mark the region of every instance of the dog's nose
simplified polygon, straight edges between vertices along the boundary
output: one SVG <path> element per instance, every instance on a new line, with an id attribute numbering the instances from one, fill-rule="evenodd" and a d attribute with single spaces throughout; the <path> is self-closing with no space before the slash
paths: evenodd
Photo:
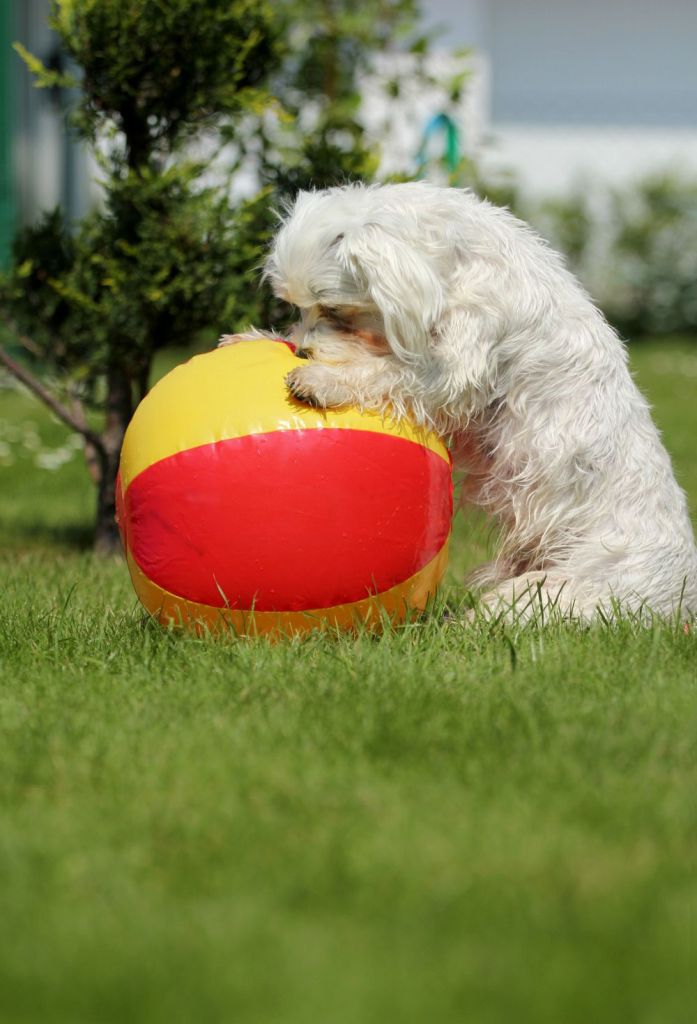
<path id="1" fill-rule="evenodd" d="M 308 347 L 298 347 L 295 354 L 298 358 L 305 359 L 310 359 L 312 354 L 311 351 Z"/>

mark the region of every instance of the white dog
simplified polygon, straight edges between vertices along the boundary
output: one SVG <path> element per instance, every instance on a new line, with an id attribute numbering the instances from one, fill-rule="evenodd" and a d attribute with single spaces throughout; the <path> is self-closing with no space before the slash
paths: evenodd
<path id="1" fill-rule="evenodd" d="M 503 527 L 496 561 L 478 572 L 489 610 L 543 602 L 569 615 L 591 620 L 599 606 L 612 616 L 616 610 L 697 613 L 697 556 L 685 500 L 644 400 L 629 374 L 624 345 L 556 254 L 526 224 L 466 191 L 410 183 L 380 186 L 355 185 L 299 194 L 276 236 L 265 270 L 277 295 L 301 309 L 292 338 L 310 362 L 289 374 L 288 384 L 295 397 L 325 407 L 348 403 L 408 415 L 451 439 L 454 454 L 468 472 L 463 495 L 496 515 Z"/>

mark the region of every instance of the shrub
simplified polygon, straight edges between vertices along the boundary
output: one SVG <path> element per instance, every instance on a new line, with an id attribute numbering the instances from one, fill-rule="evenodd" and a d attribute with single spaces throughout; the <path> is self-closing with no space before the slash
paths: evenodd
<path id="1" fill-rule="evenodd" d="M 567 255 L 570 267 L 584 282 L 611 322 L 624 334 L 630 337 L 651 334 L 697 334 L 697 182 L 669 176 L 649 178 L 635 185 L 609 191 L 591 200 L 585 195 L 577 195 L 527 208 L 522 211 L 554 245 Z"/>

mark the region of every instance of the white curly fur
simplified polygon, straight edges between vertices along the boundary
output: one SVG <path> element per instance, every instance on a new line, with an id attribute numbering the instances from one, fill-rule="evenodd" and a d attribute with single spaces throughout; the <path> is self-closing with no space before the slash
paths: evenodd
<path id="1" fill-rule="evenodd" d="M 496 515 L 503 527 L 497 561 L 479 571 L 489 609 L 509 605 L 530 591 L 567 614 L 590 620 L 597 609 L 697 613 L 697 556 L 685 500 L 644 400 L 629 374 L 625 347 L 560 259 L 525 223 L 469 192 L 416 183 L 377 186 L 356 185 L 299 194 L 277 234 L 265 268 L 277 294 L 301 309 L 293 339 L 311 360 L 288 376 L 294 395 L 326 407 L 348 403 L 406 414 L 451 438 L 454 452 L 468 472 L 463 495 Z"/>

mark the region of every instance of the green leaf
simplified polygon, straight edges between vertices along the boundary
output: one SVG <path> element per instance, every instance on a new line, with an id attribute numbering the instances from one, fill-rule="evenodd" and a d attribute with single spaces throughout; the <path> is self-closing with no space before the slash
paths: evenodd
<path id="1" fill-rule="evenodd" d="M 13 48 L 24 62 L 28 69 L 34 76 L 35 80 L 34 85 L 38 88 L 76 88 L 79 84 L 78 80 L 71 75 L 51 70 L 45 67 L 42 61 L 31 53 L 19 42 L 14 42 Z"/>

